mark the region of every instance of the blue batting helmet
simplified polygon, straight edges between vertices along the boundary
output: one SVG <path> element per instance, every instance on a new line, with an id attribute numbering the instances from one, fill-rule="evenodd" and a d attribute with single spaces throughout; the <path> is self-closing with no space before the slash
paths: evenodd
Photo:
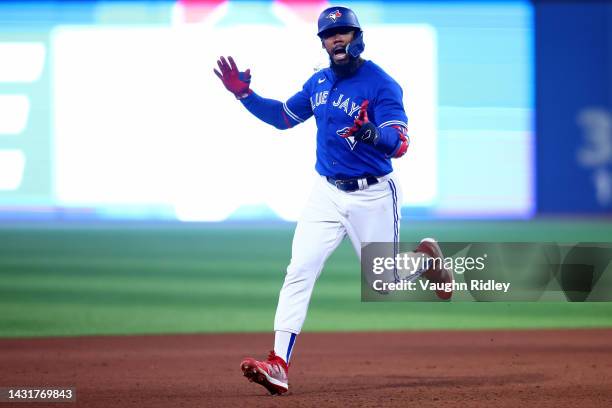
<path id="1" fill-rule="evenodd" d="M 318 19 L 318 35 L 321 39 L 325 31 L 330 29 L 346 27 L 354 28 L 356 31 L 355 38 L 351 42 L 347 48 L 347 52 L 351 55 L 356 58 L 364 51 L 365 45 L 363 39 L 363 33 L 356 15 L 351 9 L 339 6 L 341 7 L 330 7 L 324 10 L 320 15 Z"/>

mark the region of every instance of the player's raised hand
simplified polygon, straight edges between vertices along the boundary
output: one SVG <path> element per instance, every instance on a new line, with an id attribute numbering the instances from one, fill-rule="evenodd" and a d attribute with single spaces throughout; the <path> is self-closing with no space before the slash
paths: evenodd
<path id="1" fill-rule="evenodd" d="M 361 122 L 368 121 L 367 110 L 367 109 L 369 105 L 369 100 L 364 100 L 361 105 L 357 120 L 357 121 Z"/>
<path id="2" fill-rule="evenodd" d="M 376 145 L 379 137 L 378 128 L 368 120 L 367 109 L 369 104 L 369 100 L 364 100 L 362 104 L 357 118 L 355 119 L 354 124 L 343 137 L 354 136 L 355 139 L 366 143 Z"/>
<path id="3" fill-rule="evenodd" d="M 239 71 L 235 62 L 230 55 L 227 60 L 222 55 L 217 62 L 220 71 L 214 68 L 214 73 L 219 77 L 226 89 L 234 94 L 237 99 L 241 99 L 251 94 L 253 91 L 249 89 L 251 77 L 249 68 L 244 72 Z"/>
<path id="4" fill-rule="evenodd" d="M 356 133 L 367 119 L 367 108 L 369 104 L 369 100 L 364 100 L 361 105 L 358 116 L 355 120 L 353 126 L 341 137 L 346 138 L 352 136 Z"/>

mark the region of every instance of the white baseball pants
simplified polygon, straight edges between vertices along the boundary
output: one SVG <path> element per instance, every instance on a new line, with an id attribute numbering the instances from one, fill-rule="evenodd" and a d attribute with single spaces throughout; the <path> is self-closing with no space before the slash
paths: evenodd
<path id="1" fill-rule="evenodd" d="M 396 253 L 399 242 L 400 212 L 402 200 L 401 188 L 392 174 L 379 178 L 380 182 L 364 189 L 348 193 L 340 190 L 328 182 L 324 176 L 318 176 L 309 199 L 296 227 L 292 245 L 292 256 L 280 294 L 275 319 L 274 330 L 299 334 L 305 320 L 314 285 L 322 270 L 327 259 L 347 234 L 360 260 L 362 243 L 373 242 L 392 242 L 396 244 L 392 251 Z"/>

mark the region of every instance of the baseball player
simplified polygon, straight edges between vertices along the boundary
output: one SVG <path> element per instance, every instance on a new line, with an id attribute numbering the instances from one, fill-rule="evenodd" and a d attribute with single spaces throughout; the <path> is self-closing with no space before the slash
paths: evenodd
<path id="1" fill-rule="evenodd" d="M 354 11 L 344 7 L 329 7 L 318 17 L 318 36 L 330 59 L 330 67 L 318 71 L 305 82 L 302 89 L 285 102 L 264 98 L 250 89 L 250 69 L 240 73 L 232 57 L 220 57 L 215 73 L 248 111 L 263 121 L 279 129 L 289 129 L 314 116 L 317 126 L 316 172 L 318 176 L 305 208 L 297 224 L 292 245 L 292 255 L 280 293 L 274 324 L 275 336 L 274 349 L 264 362 L 247 357 L 241 364 L 241 370 L 249 380 L 262 385 L 272 394 L 282 394 L 288 390 L 288 369 L 296 338 L 303 326 L 314 285 L 327 259 L 347 234 L 359 258 L 363 242 L 390 242 L 395 253 L 398 247 L 402 193 L 390 160 L 402 157 L 408 150 L 407 119 L 402 100 L 402 90 L 398 83 L 373 62 L 359 57 L 364 50 L 363 32 Z M 439 246 L 433 240 L 423 240 L 416 250 L 432 256 L 441 256 Z M 442 270 L 427 270 L 426 275 L 431 281 L 444 282 L 452 281 L 452 274 Z M 449 292 L 437 292 L 443 298 L 451 297 Z"/>

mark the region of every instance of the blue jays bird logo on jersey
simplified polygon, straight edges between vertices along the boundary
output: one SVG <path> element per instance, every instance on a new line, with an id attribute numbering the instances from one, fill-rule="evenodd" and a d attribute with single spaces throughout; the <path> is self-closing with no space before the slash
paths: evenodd
<path id="1" fill-rule="evenodd" d="M 339 10 L 335 10 L 335 11 L 328 14 L 327 17 L 328 18 L 334 22 L 336 22 L 336 20 L 342 16 L 341 12 Z"/>
<path id="2" fill-rule="evenodd" d="M 350 128 L 348 127 L 344 127 L 344 128 L 337 130 L 336 133 L 339 136 L 344 138 L 347 142 L 352 150 L 354 150 L 355 146 L 356 146 L 357 142 L 354 137 L 354 136 L 345 137 L 346 133 L 348 132 Z"/>

